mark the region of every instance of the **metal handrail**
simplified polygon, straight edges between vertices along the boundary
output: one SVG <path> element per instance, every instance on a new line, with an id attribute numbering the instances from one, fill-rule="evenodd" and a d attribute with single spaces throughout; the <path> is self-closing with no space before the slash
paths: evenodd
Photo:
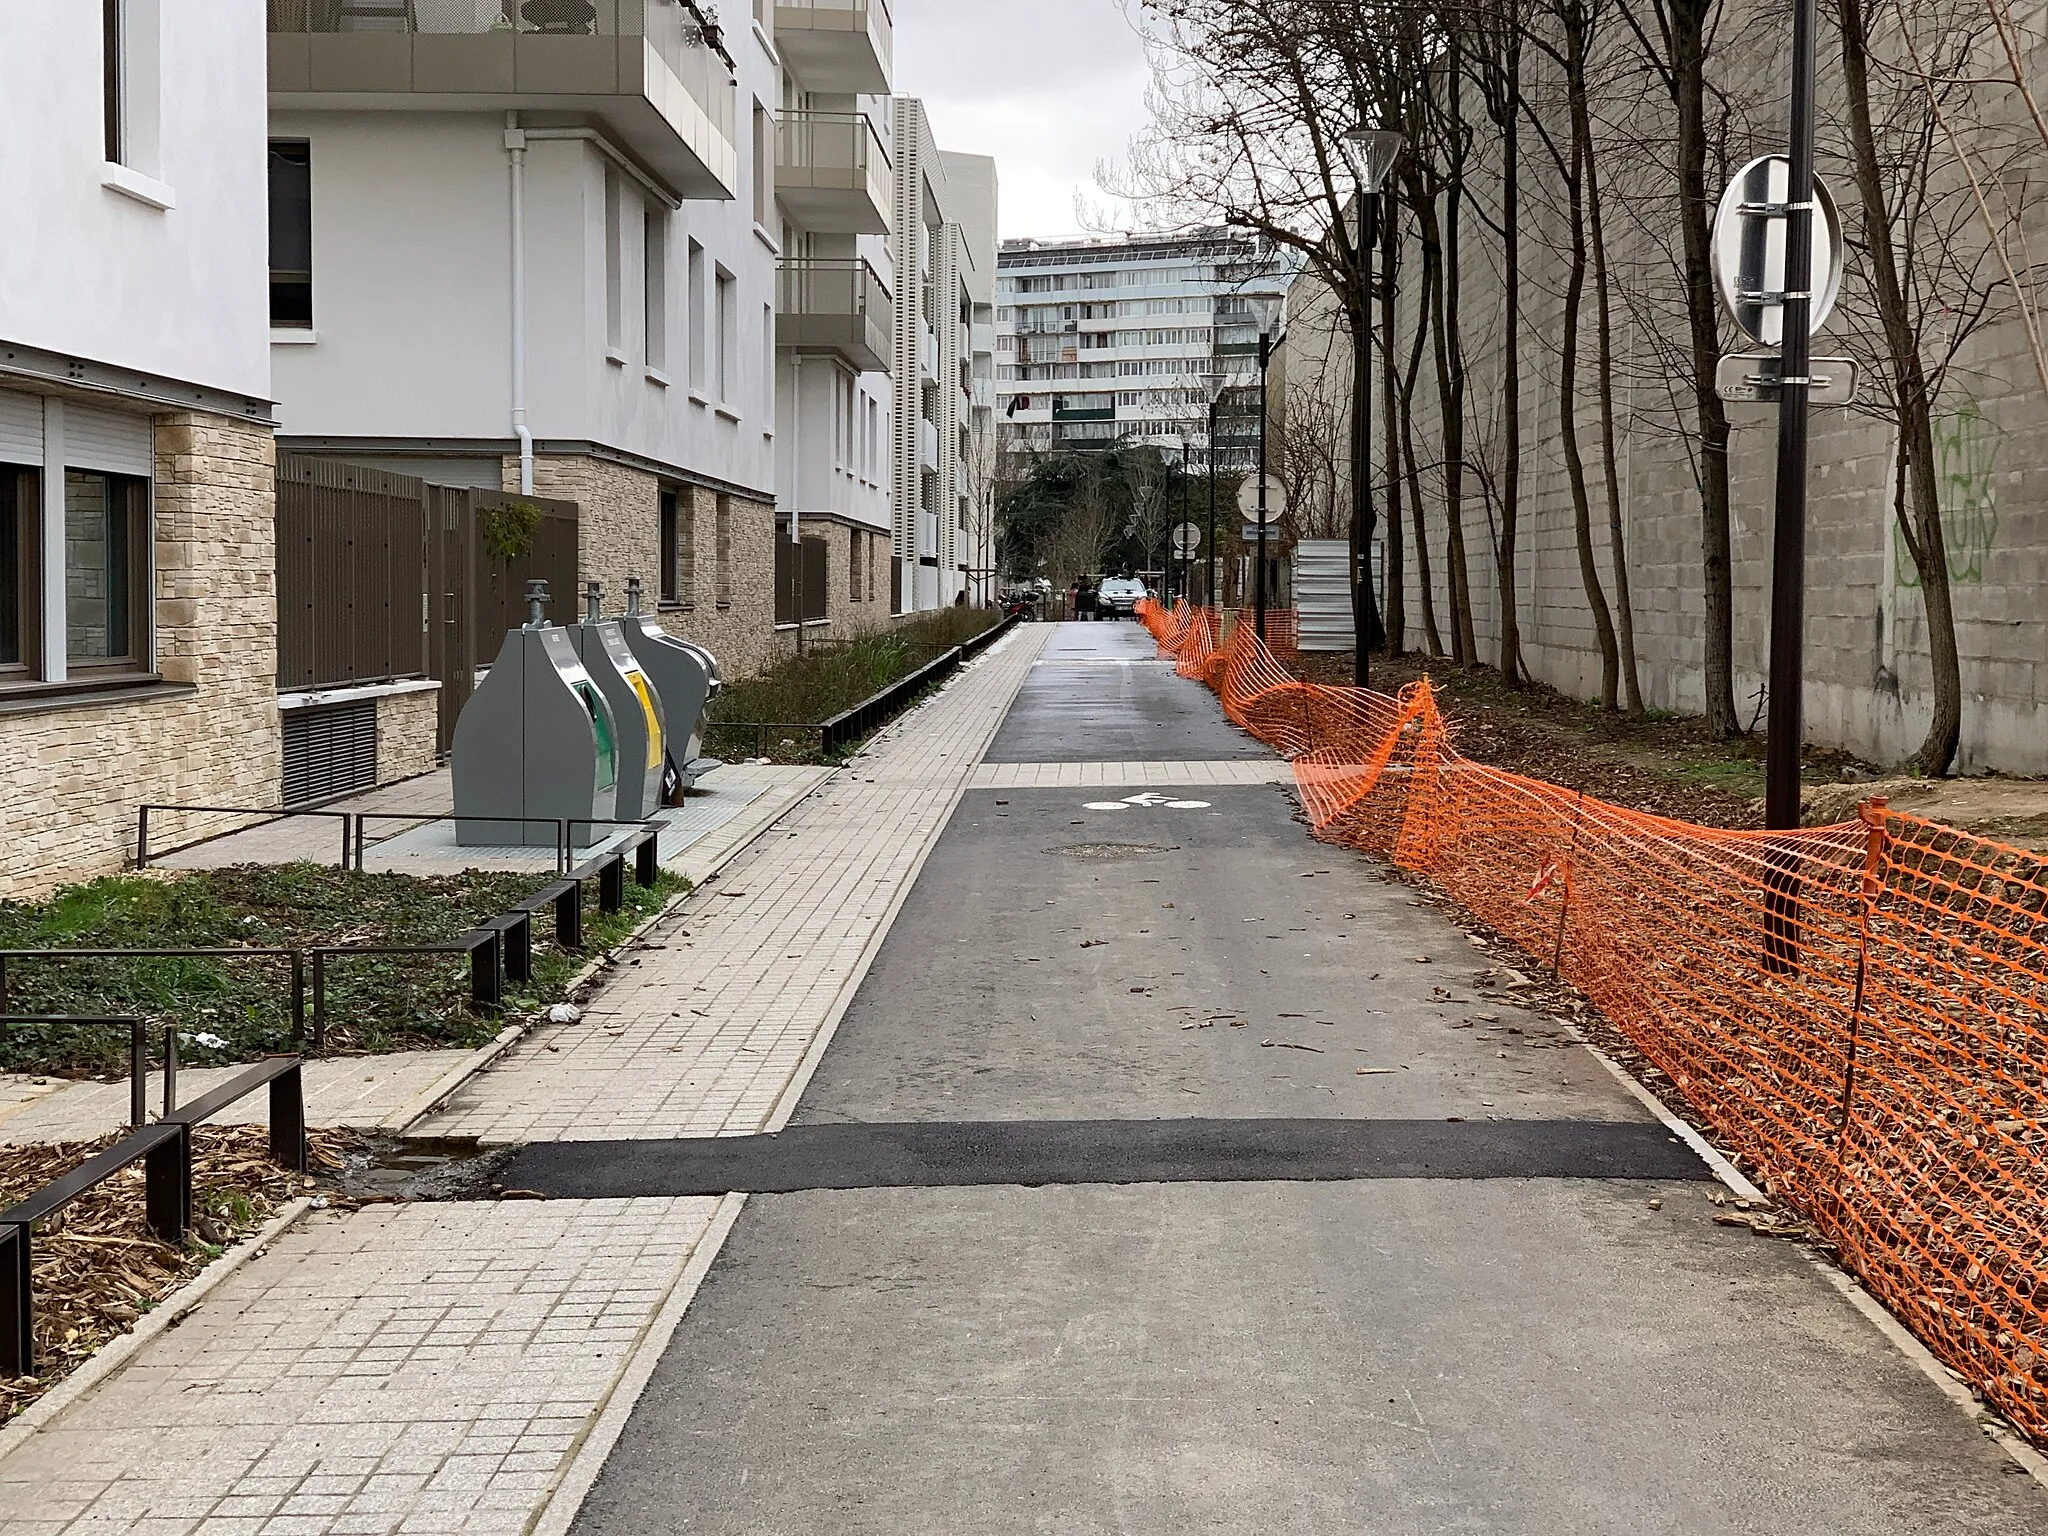
<path id="1" fill-rule="evenodd" d="M 145 1162 L 145 1211 L 149 1227 L 167 1243 L 181 1244 L 192 1223 L 192 1128 L 260 1087 L 270 1087 L 270 1152 L 273 1159 L 303 1176 L 308 1167 L 301 1060 L 295 1056 L 276 1056 L 180 1109 L 171 1109 L 155 1124 L 141 1125 L 121 1140 L 0 1213 L 0 1378 L 28 1375 L 34 1371 L 32 1261 L 33 1226 L 134 1162 Z"/>
<path id="2" fill-rule="evenodd" d="M 129 1038 L 130 1124 L 139 1127 L 146 1119 L 147 1036 L 145 1023 L 140 1017 L 9 1014 L 0 1009 L 0 1027 L 28 1025 L 127 1026 Z"/>
<path id="3" fill-rule="evenodd" d="M 231 807 L 161 803 L 146 803 L 138 806 L 136 869 L 148 868 L 151 858 L 148 829 L 150 811 L 172 811 L 202 814 L 262 815 L 276 821 L 291 818 L 337 818 L 342 821 L 342 868 L 347 869 L 350 834 L 349 824 L 352 813 L 319 809 L 287 809 L 279 807 Z M 203 837 L 166 851 L 170 853 L 183 852 L 206 843 L 255 829 L 244 827 Z"/>
<path id="4" fill-rule="evenodd" d="M 222 958 L 288 958 L 292 963 L 292 1006 L 294 1039 L 302 1038 L 305 1018 L 305 951 L 297 948 L 226 947 L 222 948 L 114 948 L 14 949 L 0 950 L 0 1015 L 5 1013 L 9 1004 L 9 962 L 20 959 Z"/>

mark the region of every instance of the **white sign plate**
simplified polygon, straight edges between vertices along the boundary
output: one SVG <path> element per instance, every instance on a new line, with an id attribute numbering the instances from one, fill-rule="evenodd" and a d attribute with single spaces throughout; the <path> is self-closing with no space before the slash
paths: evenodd
<path id="1" fill-rule="evenodd" d="M 1765 155 L 1751 161 L 1731 179 L 1719 203 L 1711 236 L 1711 257 L 1721 301 L 1740 330 L 1757 344 L 1775 348 L 1783 344 L 1783 296 L 1789 285 L 1786 269 L 1787 218 L 1783 209 L 1789 193 L 1790 163 L 1784 155 Z M 1844 241 L 1838 210 L 1823 181 L 1815 176 L 1811 268 L 1805 279 L 1811 298 L 1810 331 L 1817 333 L 1831 312 L 1839 292 L 1843 268 Z"/>
<path id="2" fill-rule="evenodd" d="M 1173 554 L 1179 557 L 1185 557 L 1194 554 L 1200 547 L 1202 537 L 1199 529 L 1194 523 L 1184 522 L 1174 529 L 1171 537 Z"/>
<path id="3" fill-rule="evenodd" d="M 1779 353 L 1729 354 L 1718 361 L 1715 390 L 1723 401 L 1731 403 L 1775 403 L 1780 397 L 1779 379 L 1782 363 Z M 1814 357 L 1809 360 L 1809 404 L 1816 406 L 1845 406 L 1854 403 L 1857 378 L 1853 360 L 1843 357 Z"/>
<path id="4" fill-rule="evenodd" d="M 1268 474 L 1265 478 L 1267 487 L 1267 505 L 1262 519 L 1258 502 L 1258 480 L 1256 476 L 1247 477 L 1239 488 L 1238 499 L 1240 512 L 1248 523 L 1276 522 L 1286 511 L 1286 494 L 1284 484 L 1277 475 Z"/>

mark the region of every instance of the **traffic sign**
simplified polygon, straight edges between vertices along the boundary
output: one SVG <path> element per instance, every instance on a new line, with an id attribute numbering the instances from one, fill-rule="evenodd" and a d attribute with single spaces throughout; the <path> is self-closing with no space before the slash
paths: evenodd
<path id="1" fill-rule="evenodd" d="M 1751 161 L 1729 181 L 1717 209 L 1711 240 L 1711 259 L 1722 302 L 1739 329 L 1755 343 L 1774 348 L 1783 345 L 1783 302 L 1790 283 L 1785 267 L 1790 163 L 1784 155 L 1765 155 Z M 1839 213 L 1823 182 L 1815 175 L 1810 270 L 1802 279 L 1811 300 L 1809 332 L 1817 333 L 1829 315 L 1839 293 L 1843 269 L 1844 241 Z"/>
<path id="2" fill-rule="evenodd" d="M 1194 555 L 1200 547 L 1201 535 L 1199 528 L 1191 522 L 1182 522 L 1171 533 L 1172 552 L 1176 557 L 1185 558 Z"/>
<path id="3" fill-rule="evenodd" d="M 1725 403 L 1776 403 L 1780 397 L 1781 357 L 1777 352 L 1727 355 L 1718 360 L 1715 391 Z M 1818 406 L 1844 406 L 1854 403 L 1857 372 L 1853 360 L 1843 357 L 1812 357 L 1808 365 L 1808 404 Z"/>
<path id="4" fill-rule="evenodd" d="M 1269 474 L 1265 477 L 1267 489 L 1266 506 L 1262 519 L 1259 506 L 1258 480 L 1256 476 L 1246 478 L 1239 487 L 1238 499 L 1240 512 L 1248 523 L 1277 522 L 1286 510 L 1286 494 L 1284 484 L 1278 476 Z"/>

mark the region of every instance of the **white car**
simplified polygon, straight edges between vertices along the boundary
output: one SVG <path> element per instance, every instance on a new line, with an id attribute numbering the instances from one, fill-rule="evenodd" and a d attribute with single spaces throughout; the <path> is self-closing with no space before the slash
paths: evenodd
<path id="1" fill-rule="evenodd" d="M 1104 618 L 1133 616 L 1137 602 L 1148 594 L 1143 582 L 1133 579 L 1110 578 L 1101 581 L 1097 595 L 1098 616 Z"/>

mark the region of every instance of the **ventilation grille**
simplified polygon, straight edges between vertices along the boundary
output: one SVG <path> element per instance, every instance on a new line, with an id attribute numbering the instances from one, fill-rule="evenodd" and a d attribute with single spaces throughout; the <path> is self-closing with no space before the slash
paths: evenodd
<path id="1" fill-rule="evenodd" d="M 373 788 L 376 783 L 377 757 L 376 701 L 364 700 L 350 703 L 289 711 L 283 715 L 283 801 L 286 807 L 298 807 Z"/>

